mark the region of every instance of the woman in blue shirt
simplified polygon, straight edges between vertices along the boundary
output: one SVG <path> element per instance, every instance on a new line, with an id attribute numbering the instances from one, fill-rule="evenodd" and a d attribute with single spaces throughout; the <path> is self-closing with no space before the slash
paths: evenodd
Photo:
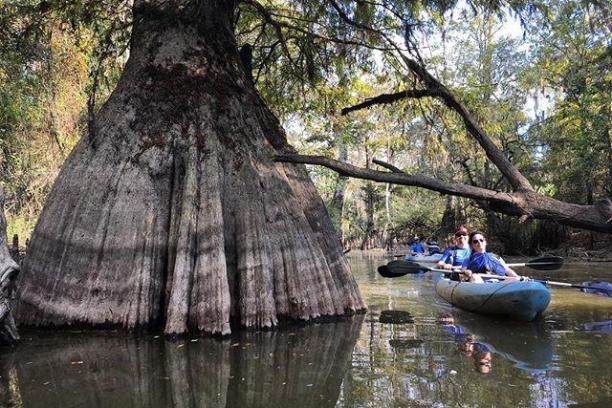
<path id="1" fill-rule="evenodd" d="M 467 277 L 470 282 L 481 283 L 484 281 L 478 274 L 492 274 L 507 277 L 511 280 L 525 280 L 521 277 L 518 274 L 508 267 L 504 261 L 494 253 L 486 252 L 486 239 L 483 233 L 476 231 L 469 234 L 469 241 L 472 254 L 462 263 L 462 273 Z"/>

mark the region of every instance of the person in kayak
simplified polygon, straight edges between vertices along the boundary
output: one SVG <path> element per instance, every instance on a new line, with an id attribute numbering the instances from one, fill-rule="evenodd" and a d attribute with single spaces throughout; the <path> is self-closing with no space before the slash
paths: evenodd
<path id="1" fill-rule="evenodd" d="M 471 251 L 469 247 L 468 232 L 465 227 L 461 226 L 457 230 L 454 235 L 454 245 L 446 249 L 436 266 L 437 268 L 450 270 L 454 267 L 461 267 L 466 259 L 470 257 Z"/>
<path id="2" fill-rule="evenodd" d="M 427 249 L 429 255 L 439 254 L 442 253 L 439 246 L 436 241 L 432 238 L 431 238 L 426 241 Z"/>
<path id="3" fill-rule="evenodd" d="M 471 251 L 470 256 L 464 260 L 461 267 L 463 275 L 467 278 L 469 282 L 482 283 L 483 279 L 478 275 L 483 274 L 493 274 L 505 277 L 509 280 L 526 280 L 506 265 L 502 258 L 493 253 L 486 251 L 487 242 L 483 233 L 479 231 L 474 231 L 469 236 L 469 240 Z"/>
<path id="4" fill-rule="evenodd" d="M 424 246 L 420 243 L 420 239 L 417 235 L 413 238 L 413 242 L 410 246 L 410 250 L 412 251 L 412 255 L 420 254 L 424 254 L 425 250 Z"/>

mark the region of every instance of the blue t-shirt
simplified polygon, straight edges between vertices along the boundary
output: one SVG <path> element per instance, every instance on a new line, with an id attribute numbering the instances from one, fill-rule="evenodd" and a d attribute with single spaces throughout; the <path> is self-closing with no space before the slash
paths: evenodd
<path id="1" fill-rule="evenodd" d="M 429 241 L 425 243 L 427 243 L 428 249 L 429 254 L 432 255 L 441 253 L 440 248 L 436 242 L 432 241 Z"/>
<path id="2" fill-rule="evenodd" d="M 454 247 L 447 248 L 443 254 L 442 258 L 440 260 L 446 264 L 450 264 L 453 266 L 462 266 L 464 261 L 470 257 L 471 251 L 469 248 L 460 248 L 453 246 Z"/>
<path id="3" fill-rule="evenodd" d="M 425 249 L 423 245 L 420 243 L 412 243 L 410 247 L 412 252 L 417 253 L 425 253 Z"/>
<path id="4" fill-rule="evenodd" d="M 506 270 L 500 261 L 498 256 L 493 253 L 487 253 L 473 253 L 462 263 L 462 268 L 471 270 L 473 273 L 488 274 L 493 273 L 502 276 L 506 276 Z"/>

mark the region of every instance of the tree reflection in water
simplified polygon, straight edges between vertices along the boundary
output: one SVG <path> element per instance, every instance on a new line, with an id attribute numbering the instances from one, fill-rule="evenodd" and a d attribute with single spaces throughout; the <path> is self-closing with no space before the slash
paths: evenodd
<path id="1" fill-rule="evenodd" d="M 1 355 L 0 406 L 31 407 L 189 407 L 334 407 L 338 398 L 342 381 L 350 364 L 353 349 L 358 338 L 364 315 L 358 315 L 340 322 L 312 325 L 268 332 L 251 332 L 226 340 L 203 338 L 169 343 L 162 338 L 144 337 L 139 338 L 89 334 L 24 334 L 22 345 Z"/>

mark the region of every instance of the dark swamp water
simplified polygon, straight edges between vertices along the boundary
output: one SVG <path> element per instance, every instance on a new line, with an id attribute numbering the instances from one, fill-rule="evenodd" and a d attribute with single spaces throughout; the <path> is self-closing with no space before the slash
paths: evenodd
<path id="1" fill-rule="evenodd" d="M 425 276 L 382 279 L 374 270 L 386 260 L 355 255 L 349 258 L 369 307 L 368 313 L 339 322 L 290 328 L 272 332 L 248 333 L 229 339 L 197 339 L 169 342 L 158 336 L 131 337 L 119 333 L 45 332 L 22 332 L 22 342 L 18 347 L 0 349 L 0 407 L 191 407 L 475 407 L 612 407 L 612 326 L 592 323 L 612 320 L 612 299 L 582 293 L 572 289 L 552 290 L 552 302 L 542 319 L 534 323 L 513 323 L 484 317 L 454 309 L 435 296 L 432 281 Z M 561 271 L 541 272 L 534 276 L 574 282 L 597 278 L 612 281 L 612 264 L 566 265 Z M 400 323 L 390 323 L 391 311 L 407 311 Z M 445 324 L 439 321 L 440 315 L 450 315 Z"/>

